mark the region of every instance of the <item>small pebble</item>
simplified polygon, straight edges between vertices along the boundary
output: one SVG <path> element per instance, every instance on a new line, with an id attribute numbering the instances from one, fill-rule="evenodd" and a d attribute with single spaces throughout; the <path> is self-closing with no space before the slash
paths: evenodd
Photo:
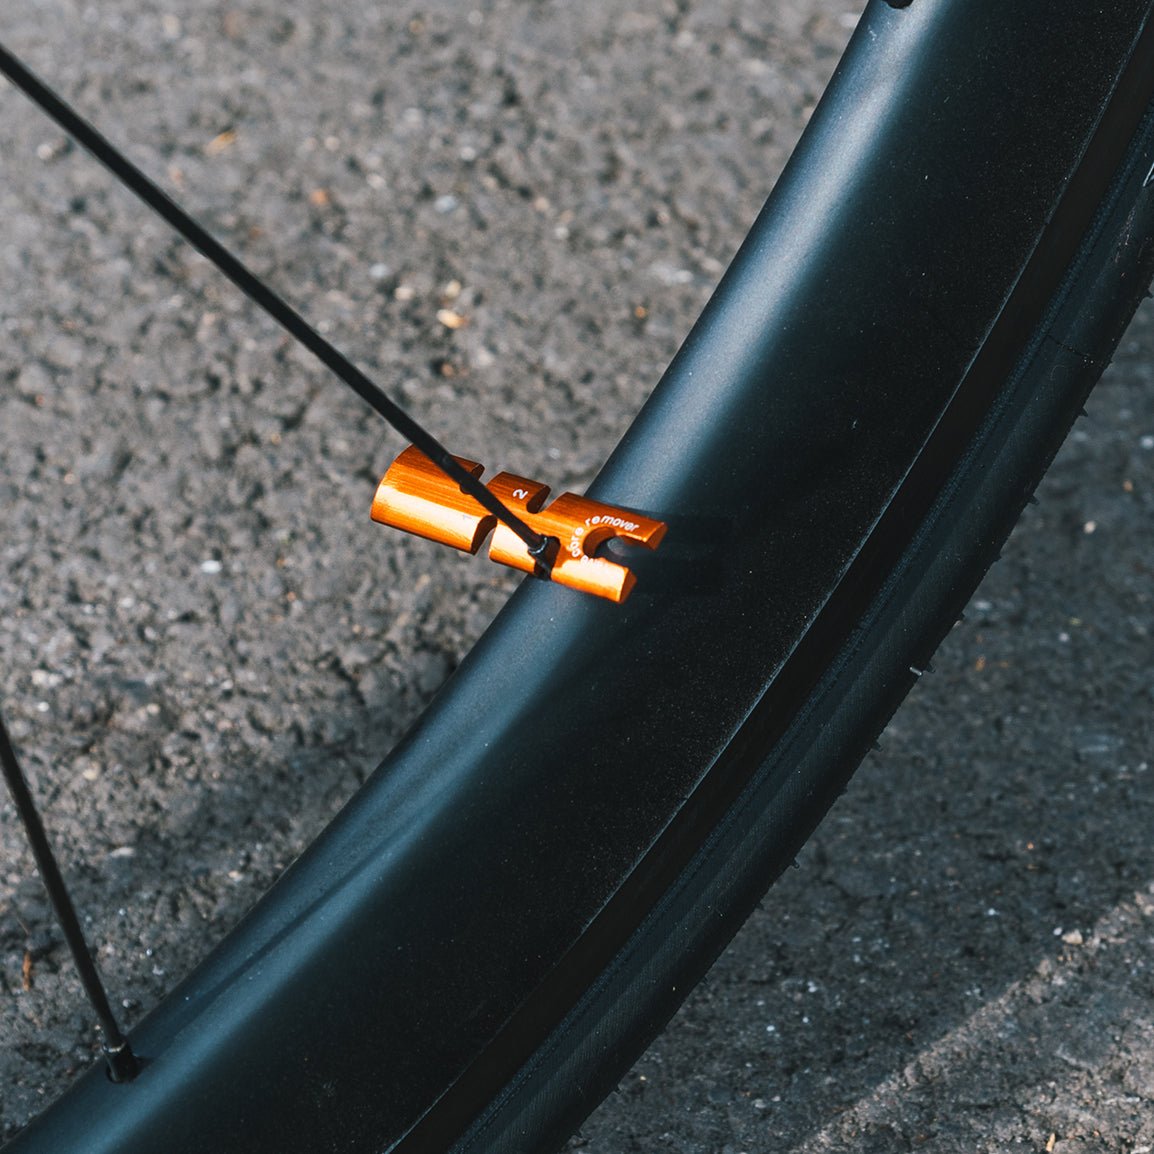
<path id="1" fill-rule="evenodd" d="M 468 323 L 468 318 L 451 309 L 443 308 L 436 312 L 436 318 L 441 325 L 451 330 L 458 330 L 465 327 Z"/>
<path id="2" fill-rule="evenodd" d="M 209 156 L 216 156 L 222 154 L 235 144 L 238 136 L 235 129 L 227 129 L 216 136 L 204 146 L 204 153 Z"/>

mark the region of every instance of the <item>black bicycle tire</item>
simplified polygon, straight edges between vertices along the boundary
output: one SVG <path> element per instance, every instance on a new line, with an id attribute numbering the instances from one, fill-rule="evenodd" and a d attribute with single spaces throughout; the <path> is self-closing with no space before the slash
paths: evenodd
<path id="1" fill-rule="evenodd" d="M 791 830 L 789 840 L 745 857 L 743 865 L 694 890 L 701 871 L 696 851 L 680 868 L 674 882 L 648 904 L 632 907 L 638 920 L 606 970 L 616 981 L 600 978 L 549 1026 L 533 1058 L 516 1060 L 515 1070 L 481 1113 L 461 1093 L 464 1075 L 425 1112 L 403 1141 L 411 1148 L 443 1147 L 455 1141 L 486 1148 L 533 1148 L 560 1137 L 672 1008 L 671 984 L 681 993 L 720 948 L 737 911 L 748 906 L 824 811 L 866 745 L 912 682 L 911 664 L 921 666 L 986 566 L 1077 409 L 1149 280 L 1152 254 L 1136 238 L 1148 236 L 1153 209 L 1146 179 L 1154 134 L 1148 119 L 1135 137 L 1134 129 L 1149 101 L 1149 93 L 1124 103 L 1129 128 L 1112 127 L 1110 165 L 1094 177 L 1103 185 L 1090 205 L 1079 205 L 1085 222 L 1062 257 L 1028 296 L 1043 318 L 1015 335 L 1005 356 L 1015 368 L 1004 375 L 989 417 L 946 458 L 957 463 L 928 496 L 929 504 L 882 579 L 872 581 L 870 595 L 825 670 L 774 743 L 774 755 L 750 768 L 763 783 L 783 774 L 793 778 L 790 815 L 749 804 L 756 780 L 723 805 L 712 828 L 697 839 L 714 846 L 728 839 L 739 847 L 759 840 L 757 825 L 770 813 Z M 61 1149 L 70 1124 L 86 1149 L 92 1149 L 91 1109 L 115 1093 L 90 1076 L 66 1106 L 30 1128 L 15 1147 Z M 245 944 L 266 929 L 265 962 L 270 957 L 268 905 L 178 996 L 211 1004 L 219 976 L 250 975 L 255 954 Z M 1135 4 L 1126 15 L 1132 31 L 1109 38 L 1118 50 L 1108 88 L 1119 92 L 1118 73 L 1151 75 L 1149 7 Z M 223 1124 L 198 1114 L 195 1098 L 149 1134 L 150 1118 L 122 1149 L 154 1149 L 162 1131 L 166 1150 L 182 1129 L 200 1146 Z M 949 6 L 923 17 L 919 9 L 897 14 L 878 4 L 868 10 L 858 49 L 866 35 L 913 36 L 896 22 L 924 21 L 937 36 L 951 17 Z M 325 862 L 320 849 L 294 875 L 305 875 L 304 898 L 292 896 L 291 884 L 279 888 L 279 900 L 298 905 L 281 919 L 282 929 L 303 914 L 311 891 L 307 876 L 326 872 L 339 899 L 350 877 Z M 675 524 L 694 570 L 704 568 L 700 553 L 710 546 L 710 526 Z M 348 1125 L 336 1149 L 370 1148 L 362 1117 L 331 1120 L 332 1129 Z M 676 957 L 670 956 L 664 928 L 679 924 L 690 907 L 699 913 L 692 943 L 679 940 Z M 552 608 L 570 605 L 545 588 L 529 588 L 518 600 Z M 623 482 L 612 461 L 596 492 L 611 500 Z M 1094 107 L 1090 142 L 1101 140 L 1109 117 Z M 173 1039 L 194 1027 L 169 1008 Z M 160 1063 L 155 1051 L 147 1023 L 140 1031 L 145 1055 Z M 805 744 L 813 737 L 804 756 L 791 765 L 782 760 L 787 750 Z M 858 571 L 877 562 L 864 547 L 852 559 Z M 576 605 L 572 611 L 584 627 L 597 611 Z M 355 817 L 339 823 L 346 841 L 357 836 Z M 1069 172 L 1058 178 L 1059 201 L 1068 198 Z M 888 517 L 904 515 L 895 495 L 886 504 Z M 670 566 L 661 559 L 643 576 L 656 585 L 661 565 Z M 816 618 L 805 632 L 807 645 L 824 626 Z M 1033 444 L 1024 451 L 1012 439 L 1024 430 Z M 842 70 L 841 92 L 855 79 L 852 66 Z M 1075 147 L 1079 172 L 1088 167 L 1082 146 Z M 449 695 L 460 701 L 466 679 L 459 679 Z M 1005 317 L 1015 298 L 999 302 L 997 316 Z M 958 512 L 959 491 L 968 490 L 966 512 Z M 810 781 L 797 783 L 808 761 L 813 763 Z M 562 1104 L 554 1090 L 560 1081 L 569 1089 Z M 406 747 L 428 738 L 429 722 Z M 516 1013 L 523 1017 L 532 1000 L 522 997 Z M 970 28 L 983 20 L 972 15 L 958 18 Z M 274 1134 L 270 1148 L 285 1149 L 282 1138 Z M 1041 215 L 1049 222 L 1056 206 L 1051 202 Z M 646 504 L 634 489 L 627 503 Z M 709 339 L 700 327 L 690 342 Z M 846 684 L 870 686 L 868 695 Z M 959 535 L 969 539 L 964 549 L 957 548 Z M 1053 393 L 1043 387 L 1061 377 Z M 905 475 L 901 492 L 913 492 Z M 834 115 L 827 104 L 823 124 Z M 716 910 L 727 910 L 721 926 Z M 727 755 L 713 751 L 714 763 Z"/>

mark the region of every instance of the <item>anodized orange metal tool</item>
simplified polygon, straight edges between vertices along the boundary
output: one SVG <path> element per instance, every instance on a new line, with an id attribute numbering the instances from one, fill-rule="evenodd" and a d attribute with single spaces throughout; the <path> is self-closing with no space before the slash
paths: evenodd
<path id="1" fill-rule="evenodd" d="M 594 553 L 608 538 L 619 537 L 654 550 L 666 533 L 666 523 L 566 492 L 542 509 L 550 490 L 547 486 L 503 471 L 487 483 L 487 488 L 537 532 L 556 538 L 560 546 L 547 578 L 557 583 L 620 603 L 630 594 L 636 580 L 629 568 Z M 529 573 L 542 572 L 524 543 L 506 526 L 461 489 L 415 446 L 409 446 L 393 462 L 378 486 L 371 509 L 372 520 L 475 554 L 489 532 L 495 532 L 488 552 L 491 560 Z M 455 460 L 477 478 L 483 473 L 483 465 L 459 457 Z"/>

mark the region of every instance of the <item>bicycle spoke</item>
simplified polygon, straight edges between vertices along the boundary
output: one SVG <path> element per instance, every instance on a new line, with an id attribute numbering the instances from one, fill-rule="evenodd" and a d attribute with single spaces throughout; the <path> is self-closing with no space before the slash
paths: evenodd
<path id="1" fill-rule="evenodd" d="M 299 313 L 209 233 L 107 139 L 0 44 L 0 72 L 162 218 L 251 299 L 409 441 L 415 445 L 465 492 L 506 525 L 527 547 L 535 563 L 547 574 L 557 554 L 557 540 L 535 531 L 456 461 L 444 446 L 319 332 Z"/>
<path id="2" fill-rule="evenodd" d="M 77 967 L 82 984 L 97 1015 L 103 1035 L 102 1047 L 106 1058 L 110 1078 L 115 1082 L 131 1081 L 140 1068 L 128 1040 L 120 1030 L 45 830 L 5 725 L 0 717 L 0 759 L 6 783 L 24 827 L 44 885 Z"/>

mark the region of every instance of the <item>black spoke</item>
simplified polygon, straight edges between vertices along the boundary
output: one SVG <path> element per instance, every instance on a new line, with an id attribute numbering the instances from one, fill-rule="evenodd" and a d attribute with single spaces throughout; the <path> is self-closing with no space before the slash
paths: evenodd
<path id="1" fill-rule="evenodd" d="M 0 762 L 9 791 L 25 829 L 38 869 L 80 975 L 81 981 L 97 1015 L 103 1035 L 103 1047 L 111 1080 L 118 1082 L 131 1080 L 137 1072 L 138 1064 L 129 1042 L 118 1026 L 101 979 L 49 842 L 42 822 L 2 718 L 0 718 Z"/>
<path id="2" fill-rule="evenodd" d="M 385 394 L 383 390 L 207 231 L 108 140 L 0 44 L 0 71 L 148 206 L 153 209 L 253 301 L 302 344 L 391 425 L 435 463 L 468 495 L 497 517 L 523 541 L 540 566 L 548 571 L 555 557 L 555 540 L 532 529 L 476 478 L 462 468 L 438 440 Z"/>

